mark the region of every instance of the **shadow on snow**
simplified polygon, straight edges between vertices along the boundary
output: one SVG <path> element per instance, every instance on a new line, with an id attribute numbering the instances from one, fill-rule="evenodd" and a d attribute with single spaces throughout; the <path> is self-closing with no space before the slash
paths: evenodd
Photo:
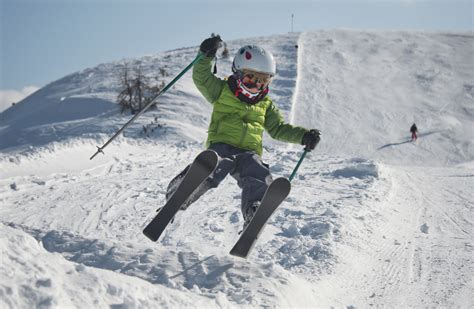
<path id="1" fill-rule="evenodd" d="M 377 151 L 390 147 L 403 145 L 411 142 L 411 139 L 410 139 L 396 143 L 390 143 L 377 148 Z M 418 138 L 429 136 L 434 134 L 442 132 L 444 130 L 438 130 L 436 131 L 430 131 L 426 133 L 418 134 Z"/>

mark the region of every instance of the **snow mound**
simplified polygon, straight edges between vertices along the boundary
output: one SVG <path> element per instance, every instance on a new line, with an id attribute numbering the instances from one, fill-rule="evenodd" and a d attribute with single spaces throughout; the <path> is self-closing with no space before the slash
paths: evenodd
<path id="1" fill-rule="evenodd" d="M 329 174 L 335 177 L 348 178 L 352 178 L 352 177 L 361 179 L 369 177 L 373 177 L 377 178 L 379 174 L 377 165 L 371 161 L 367 161 L 355 159 L 350 162 L 350 165 L 341 169 L 337 169 Z"/>
<path id="2" fill-rule="evenodd" d="M 14 254 L 24 255 L 21 251 L 26 247 L 34 252 L 41 251 L 35 255 L 38 261 L 30 266 L 39 268 L 49 259 L 57 267 L 50 267 L 43 271 L 32 289 L 37 295 L 25 300 L 23 294 L 18 295 L 26 304 L 58 306 L 64 305 L 57 295 L 66 288 L 68 283 L 72 284 L 62 297 L 67 299 L 74 288 L 89 285 L 103 284 L 107 289 L 108 296 L 100 300 L 94 299 L 85 302 L 80 295 L 74 299 L 73 305 L 86 305 L 93 302 L 98 306 L 108 303 L 112 306 L 139 307 L 152 307 L 156 306 L 173 307 L 228 307 L 232 304 L 245 305 L 270 305 L 275 301 L 286 306 L 310 306 L 314 301 L 313 296 L 315 292 L 309 283 L 290 274 L 281 267 L 271 262 L 254 265 L 248 265 L 231 257 L 205 256 L 187 250 L 173 251 L 162 249 L 145 249 L 134 243 L 122 243 L 97 239 L 87 239 L 66 231 L 43 231 L 15 225 L 8 226 L 0 225 L 7 231 L 14 230 L 12 234 L 21 235 L 19 247 L 7 257 L 12 260 Z M 53 279 L 64 277 L 63 271 L 74 280 L 58 283 Z M 298 286 L 297 297 L 286 298 L 286 293 Z M 54 295 L 50 295 L 52 290 L 43 288 L 60 288 Z M 76 272 L 81 273 L 79 285 L 75 279 Z M 276 283 L 268 280 L 276 276 L 280 279 Z M 251 284 L 252 289 L 244 288 L 244 284 Z M 132 284 L 137 286 L 133 289 L 125 289 Z M 189 297 L 182 297 L 181 293 L 189 293 Z M 128 276 L 141 279 L 126 280 Z M 21 265 L 23 261 L 13 261 Z M 114 279 L 122 283 L 114 284 Z M 99 289 L 96 294 L 104 293 Z M 143 289 L 149 289 L 145 295 Z M 42 298 L 42 293 L 49 296 Z M 96 276 L 102 276 L 99 281 Z M 85 294 L 90 293 L 87 288 Z M 33 235 L 36 240 L 27 234 Z M 11 244 L 5 248 L 10 249 Z"/>
<path id="3" fill-rule="evenodd" d="M 88 267 L 84 265 L 67 261 L 59 254 L 53 254 L 42 248 L 42 243 L 37 241 L 33 237 L 18 229 L 0 223 L 0 244 L 2 259 L 0 267 L 0 274 L 2 278 L 0 285 L 0 303 L 2 308 L 63 307 L 115 307 L 120 308 L 157 307 L 201 307 L 216 306 L 222 299 L 214 301 L 199 296 L 163 286 L 157 289 L 150 283 L 134 278 L 128 279 L 123 275 L 106 270 Z M 12 281 L 16 281 L 15 286 L 7 283 Z M 220 305 L 226 305 L 225 301 Z"/>

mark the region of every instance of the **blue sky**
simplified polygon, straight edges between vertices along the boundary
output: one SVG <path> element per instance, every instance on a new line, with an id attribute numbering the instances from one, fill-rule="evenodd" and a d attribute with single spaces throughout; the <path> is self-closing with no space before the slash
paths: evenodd
<path id="1" fill-rule="evenodd" d="M 294 13 L 294 31 L 341 28 L 374 29 L 469 30 L 473 30 L 473 0 L 436 0 L 431 1 L 401 0 L 358 1 L 354 0 L 338 1 L 282 0 L 278 1 L 220 0 L 204 1 L 182 0 L 167 1 L 151 0 L 1 0 L 0 12 L 1 34 L 0 90 L 21 90 L 28 86 L 41 87 L 70 73 L 105 62 L 144 55 L 187 46 L 196 46 L 212 32 L 219 33 L 225 40 L 284 33 L 291 31 L 291 14 Z"/>

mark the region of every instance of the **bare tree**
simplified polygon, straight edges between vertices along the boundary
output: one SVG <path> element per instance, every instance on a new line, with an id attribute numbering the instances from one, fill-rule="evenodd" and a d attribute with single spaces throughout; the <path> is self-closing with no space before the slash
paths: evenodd
<path id="1" fill-rule="evenodd" d="M 151 78 L 146 77 L 142 72 L 141 68 L 134 69 L 134 77 L 131 77 L 130 70 L 126 66 L 121 73 L 120 82 L 122 90 L 120 92 L 118 96 L 118 102 L 122 107 L 122 112 L 127 109 L 130 109 L 133 114 L 145 107 L 165 86 L 164 81 L 160 81 L 158 76 Z M 164 75 L 169 73 L 160 69 L 160 74 Z"/>
<path id="2" fill-rule="evenodd" d="M 161 76 L 164 77 L 170 76 L 169 75 L 165 68 L 160 68 L 159 71 Z"/>
<path id="3" fill-rule="evenodd" d="M 144 106 L 143 101 L 144 93 L 146 85 L 145 77 L 143 75 L 140 68 L 139 67 L 136 71 L 136 76 L 133 82 L 133 86 L 135 94 L 134 99 L 134 107 L 132 110 L 132 112 L 140 111 Z"/>
<path id="4" fill-rule="evenodd" d="M 132 82 L 129 77 L 129 70 L 127 66 L 125 66 L 121 73 L 120 80 L 120 84 L 122 89 L 119 94 L 117 99 L 119 104 L 122 108 L 122 112 L 129 108 L 132 109 L 133 103 L 133 87 Z"/>

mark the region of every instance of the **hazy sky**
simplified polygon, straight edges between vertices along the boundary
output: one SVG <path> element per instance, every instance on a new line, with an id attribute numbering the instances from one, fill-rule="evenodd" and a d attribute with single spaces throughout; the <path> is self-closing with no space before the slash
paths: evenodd
<path id="1" fill-rule="evenodd" d="M 1 55 L 0 96 L 6 90 L 25 91 L 27 86 L 40 87 L 73 72 L 103 63 L 125 58 L 136 57 L 182 47 L 196 46 L 212 32 L 219 33 L 226 40 L 249 37 L 285 33 L 291 31 L 291 14 L 294 14 L 294 31 L 342 28 L 369 29 L 473 30 L 473 0 L 440 0 L 434 1 L 400 0 L 358 1 L 354 0 L 338 1 L 282 0 L 278 1 L 256 0 L 223 0 L 203 1 L 181 0 L 166 1 L 156 0 L 0 0 Z"/>

